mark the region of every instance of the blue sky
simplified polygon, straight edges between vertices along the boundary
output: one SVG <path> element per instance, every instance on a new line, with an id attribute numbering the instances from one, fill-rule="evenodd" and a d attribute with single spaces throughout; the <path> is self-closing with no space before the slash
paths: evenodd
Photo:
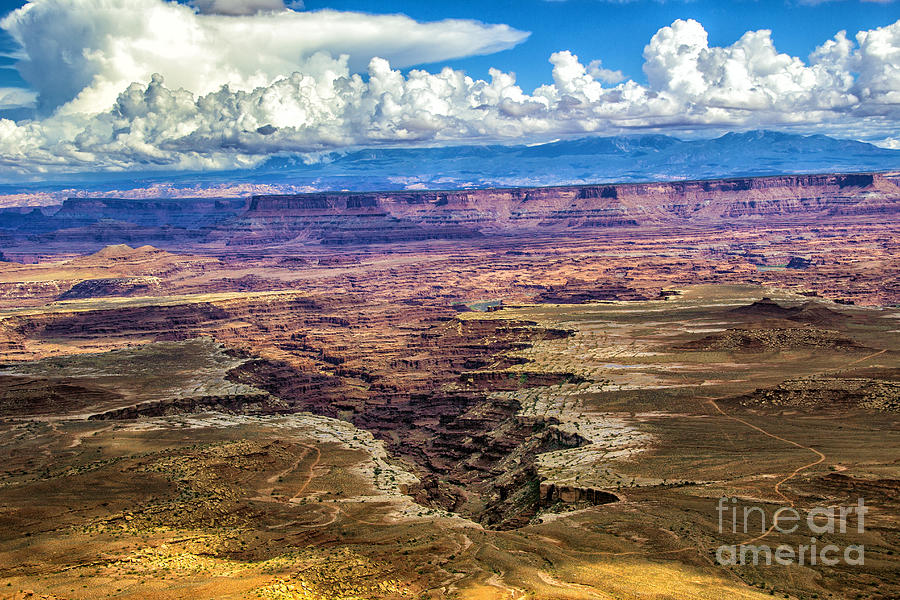
<path id="1" fill-rule="evenodd" d="M 262 0 L 39 0 L 1 1 L 0 56 L 0 166 L 28 177 L 56 171 L 151 169 L 193 170 L 250 168 L 273 154 L 300 154 L 314 161 L 320 153 L 367 147 L 539 142 L 568 137 L 654 133 L 693 137 L 756 129 L 828 134 L 900 149 L 900 0 L 740 0 L 731 2 L 702 0 L 461 0 L 452 2 L 396 0 Z"/>
<path id="2" fill-rule="evenodd" d="M 733 44 L 747 29 L 770 29 L 779 51 L 804 58 L 819 44 L 840 30 L 856 31 L 888 25 L 900 18 L 900 3 L 863 2 L 858 0 L 841 0 L 811 4 L 789 0 L 681 1 L 635 0 L 631 2 L 609 2 L 601 0 L 456 0 L 450 1 L 370 0 L 306 0 L 307 11 L 326 8 L 374 13 L 402 13 L 421 21 L 432 21 L 450 18 L 474 19 L 492 23 L 504 23 L 531 33 L 529 39 L 515 48 L 487 56 L 450 60 L 442 63 L 483 78 L 490 67 L 515 72 L 522 87 L 530 90 L 547 81 L 549 76 L 548 55 L 559 50 L 570 50 L 586 61 L 600 59 L 605 67 L 623 72 L 628 77 L 644 83 L 642 50 L 656 31 L 678 19 L 696 18 L 708 30 L 711 45 Z M 25 85 L 9 58 L 0 59 L 0 85 Z M 8 34 L 0 31 L 0 52 L 10 52 L 16 46 Z M 4 14 L 25 4 L 22 0 L 0 1 L 0 13 Z"/>
<path id="3" fill-rule="evenodd" d="M 621 71 L 630 78 L 644 82 L 642 50 L 656 31 L 678 19 L 692 18 L 701 22 L 710 34 L 710 43 L 718 46 L 732 44 L 748 29 L 770 29 L 779 51 L 804 58 L 819 44 L 843 29 L 850 33 L 891 24 L 900 18 L 900 3 L 863 2 L 856 0 L 826 2 L 813 5 L 789 0 L 681 1 L 636 0 L 622 3 L 599 0 L 474 0 L 434 1 L 383 0 L 376 2 L 361 0 L 306 0 L 307 9 L 332 8 L 382 13 L 401 12 L 419 20 L 462 18 L 507 24 L 532 33 L 527 41 L 513 49 L 489 56 L 450 61 L 446 63 L 480 77 L 485 76 L 489 66 L 516 72 L 523 87 L 529 90 L 548 81 L 549 67 L 547 57 L 557 50 L 570 50 L 586 61 L 600 59 L 605 67 Z"/>

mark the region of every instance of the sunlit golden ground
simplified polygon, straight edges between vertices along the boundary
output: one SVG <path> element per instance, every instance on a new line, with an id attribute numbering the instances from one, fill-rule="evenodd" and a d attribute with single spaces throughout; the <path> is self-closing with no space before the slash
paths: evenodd
<path id="1" fill-rule="evenodd" d="M 796 378 L 846 378 L 897 382 L 899 310 L 827 306 L 848 318 L 826 325 L 747 318 L 731 311 L 768 295 L 788 307 L 807 299 L 770 289 L 713 286 L 688 289 L 669 300 L 578 305 L 523 305 L 489 313 L 462 313 L 458 319 L 522 320 L 574 332 L 569 337 L 539 341 L 507 354 L 529 362 L 481 367 L 515 379 L 534 372 L 572 374 L 570 382 L 491 393 L 518 400 L 523 418 L 539 415 L 555 418 L 559 430 L 582 436 L 587 444 L 538 456 L 537 468 L 541 481 L 610 491 L 621 499 L 611 504 L 549 502 L 528 526 L 510 531 L 487 530 L 470 520 L 413 502 L 405 493 L 418 467 L 389 454 L 370 434 L 341 421 L 310 415 L 176 414 L 104 421 L 86 420 L 85 412 L 201 390 L 204 395 L 266 394 L 228 382 L 222 374 L 239 361 L 209 339 L 149 345 L 129 354 L 93 354 L 74 362 L 34 362 L 11 366 L 4 373 L 73 377 L 126 398 L 101 398 L 68 414 L 5 414 L 0 441 L 0 597 L 21 597 L 26 589 L 63 598 L 757 598 L 896 597 L 900 592 L 900 525 L 898 515 L 900 424 L 898 413 L 879 404 L 778 405 L 760 401 L 751 393 Z M 723 567 L 714 563 L 716 546 L 742 542 L 746 536 L 718 531 L 716 502 L 723 495 L 739 497 L 740 506 L 761 506 L 770 514 L 780 506 L 848 505 L 863 495 L 870 509 L 865 533 L 823 535 L 822 542 L 866 545 L 866 566 Z M 733 328 L 806 329 L 761 349 L 685 349 L 689 343 Z M 765 543 L 808 544 L 808 535 L 771 534 Z M 109 365 L 131 355 L 138 366 L 130 370 Z M 67 340 L 30 340 L 34 348 Z"/>

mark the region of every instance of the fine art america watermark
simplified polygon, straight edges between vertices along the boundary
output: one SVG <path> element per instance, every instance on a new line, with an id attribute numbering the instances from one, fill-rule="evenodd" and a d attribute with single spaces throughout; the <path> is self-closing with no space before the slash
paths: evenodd
<path id="1" fill-rule="evenodd" d="M 804 511 L 787 506 L 779 508 L 769 517 L 767 512 L 760 506 L 739 506 L 736 498 L 719 498 L 717 506 L 719 533 L 755 536 L 741 543 L 719 546 L 716 551 L 716 561 L 722 565 L 813 565 L 834 566 L 842 562 L 852 566 L 864 565 L 864 546 L 860 544 L 841 547 L 831 543 L 822 543 L 817 537 L 838 533 L 843 534 L 848 533 L 848 521 L 852 521 L 849 531 L 863 534 L 865 526 L 865 516 L 869 509 L 865 506 L 864 499 L 860 498 L 855 506 L 820 506 Z M 770 534 L 786 534 L 809 535 L 809 542 L 795 546 L 784 544 L 773 546 L 762 543 Z"/>

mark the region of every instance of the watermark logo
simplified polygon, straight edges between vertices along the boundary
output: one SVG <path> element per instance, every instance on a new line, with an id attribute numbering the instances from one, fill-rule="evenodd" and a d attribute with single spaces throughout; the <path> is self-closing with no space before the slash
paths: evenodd
<path id="1" fill-rule="evenodd" d="M 856 505 L 842 506 L 815 507 L 807 511 L 801 511 L 787 506 L 778 508 L 771 516 L 761 506 L 745 505 L 739 506 L 737 498 L 719 498 L 716 509 L 718 516 L 718 530 L 721 535 L 726 533 L 755 536 L 738 544 L 722 545 L 716 549 L 716 561 L 722 565 L 815 565 L 834 566 L 842 562 L 852 566 L 864 565 L 864 545 L 849 545 L 842 548 L 834 544 L 821 544 L 817 537 L 828 534 L 848 533 L 848 521 L 854 521 L 850 530 L 862 534 L 865 530 L 865 516 L 868 511 L 863 498 L 859 499 Z M 782 534 L 809 534 L 809 543 L 795 546 L 784 544 L 773 547 L 767 544 L 757 544 L 775 532 Z"/>

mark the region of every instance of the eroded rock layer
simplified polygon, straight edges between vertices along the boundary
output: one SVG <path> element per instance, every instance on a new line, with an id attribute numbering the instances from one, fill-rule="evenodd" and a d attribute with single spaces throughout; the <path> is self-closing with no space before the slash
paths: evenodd
<path id="1" fill-rule="evenodd" d="M 485 235 L 536 234 L 563 230 L 589 232 L 762 222 L 808 223 L 823 219 L 842 221 L 889 218 L 900 211 L 900 189 L 894 174 L 856 174 L 800 175 L 660 183 L 437 191 L 352 192 L 287 195 L 258 195 L 251 198 L 187 199 L 125 199 L 71 198 L 59 207 L 43 207 L 27 213 L 13 208 L 0 215 L 0 245 L 21 247 L 35 244 L 36 253 L 49 248 L 77 250 L 111 243 L 152 244 L 188 248 L 203 244 L 235 247 L 282 243 L 290 240 L 334 246 L 477 238 Z"/>
<path id="2" fill-rule="evenodd" d="M 230 242 L 271 242 L 306 235 L 326 243 L 363 243 L 468 237 L 480 234 L 511 232 L 655 226 L 751 220 L 774 218 L 782 220 L 806 220 L 817 217 L 894 215 L 900 208 L 900 190 L 894 181 L 879 174 L 852 175 L 814 175 L 664 183 L 473 190 L 448 192 L 416 191 L 368 193 L 332 193 L 254 196 L 245 215 L 219 225 L 219 232 L 228 232 Z"/>

